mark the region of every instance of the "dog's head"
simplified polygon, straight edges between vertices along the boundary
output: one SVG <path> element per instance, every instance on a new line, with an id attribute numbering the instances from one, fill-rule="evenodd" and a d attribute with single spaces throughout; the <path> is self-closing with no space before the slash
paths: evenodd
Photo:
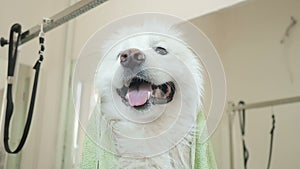
<path id="1" fill-rule="evenodd" d="M 173 37 L 166 34 L 142 33 L 144 34 L 134 34 L 118 41 L 113 44 L 103 58 L 97 72 L 96 79 L 97 86 L 104 106 L 104 112 L 110 111 L 109 116 L 117 115 L 116 110 L 122 116 L 130 119 L 134 121 L 147 122 L 156 119 L 166 112 L 177 111 L 181 110 L 197 112 L 201 104 L 200 98 L 202 93 L 202 79 L 200 62 L 192 50 L 181 40 L 177 37 Z"/>
<path id="2" fill-rule="evenodd" d="M 106 51 L 101 58 L 95 78 L 97 93 L 101 99 L 101 120 L 102 125 L 107 126 L 101 132 L 111 131 L 120 146 L 118 149 L 119 153 L 126 154 L 146 156 L 155 154 L 161 152 L 170 148 L 177 144 L 183 137 L 187 135 L 194 126 L 196 121 L 198 112 L 202 105 L 201 98 L 202 94 L 203 80 L 200 61 L 196 55 L 182 39 L 172 32 L 154 33 L 149 32 L 132 34 L 119 38 L 105 48 Z M 138 149 L 135 147 L 143 147 L 143 149 Z"/>

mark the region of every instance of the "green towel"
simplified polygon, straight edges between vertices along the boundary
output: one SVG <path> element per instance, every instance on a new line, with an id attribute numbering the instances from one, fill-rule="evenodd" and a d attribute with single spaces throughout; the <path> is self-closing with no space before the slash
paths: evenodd
<path id="1" fill-rule="evenodd" d="M 195 143 L 193 147 L 194 153 L 195 154 L 194 159 L 194 165 L 193 163 L 194 169 L 217 169 L 217 167 L 214 155 L 211 144 L 209 140 L 201 141 L 200 137 L 201 138 L 207 138 L 205 135 L 207 130 L 206 129 L 206 122 L 204 114 L 200 112 L 198 115 L 197 120 L 197 132 L 199 132 L 195 135 L 199 136 L 194 139 L 197 140 L 193 143 Z"/>
<path id="2" fill-rule="evenodd" d="M 113 169 L 117 168 L 115 159 L 113 154 L 109 152 L 104 150 L 99 146 L 97 144 L 94 140 L 98 140 L 99 136 L 97 135 L 99 128 L 97 128 L 99 119 L 101 117 L 99 112 L 100 109 L 99 106 L 90 119 L 88 128 L 86 132 L 89 133 L 85 138 L 82 157 L 79 167 L 81 169 Z M 199 113 L 197 119 L 198 124 L 197 125 L 197 137 L 195 137 L 192 147 L 192 161 L 195 161 L 192 165 L 194 169 L 217 169 L 217 167 L 212 148 L 210 141 L 203 142 L 200 138 L 206 138 L 204 137 L 200 137 L 201 135 L 204 136 L 206 127 L 205 115 L 203 113 Z M 103 143 L 109 144 L 113 142 L 109 137 L 109 133 L 104 135 L 107 137 L 101 137 L 102 140 L 99 140 Z M 112 146 L 111 144 L 107 146 Z"/>

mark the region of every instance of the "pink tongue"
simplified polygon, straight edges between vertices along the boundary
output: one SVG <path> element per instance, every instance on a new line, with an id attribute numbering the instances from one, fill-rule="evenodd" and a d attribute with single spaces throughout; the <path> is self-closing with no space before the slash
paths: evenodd
<path id="1" fill-rule="evenodd" d="M 140 86 L 136 87 L 132 88 L 134 89 L 129 88 L 128 93 L 128 98 L 130 106 L 140 106 L 146 103 L 148 99 L 148 92 L 152 91 L 151 90 L 151 85 L 149 84 L 141 84 Z"/>

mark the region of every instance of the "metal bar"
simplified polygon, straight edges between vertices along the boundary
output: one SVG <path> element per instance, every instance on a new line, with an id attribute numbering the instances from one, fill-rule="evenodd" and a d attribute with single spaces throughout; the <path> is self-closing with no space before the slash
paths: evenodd
<path id="1" fill-rule="evenodd" d="M 288 98 L 273 100 L 247 104 L 243 105 L 235 105 L 230 102 L 228 104 L 228 109 L 229 127 L 229 140 L 230 158 L 230 168 L 233 169 L 234 169 L 235 165 L 234 167 L 234 138 L 233 133 L 234 126 L 233 121 L 235 114 L 234 112 L 237 111 L 249 109 L 253 109 L 258 108 L 267 107 L 279 105 L 288 104 L 299 102 L 300 102 L 300 96 L 295 96 L 297 97 L 292 97 Z"/>
<path id="2" fill-rule="evenodd" d="M 53 16 L 49 18 L 52 21 L 49 23 L 44 25 L 44 32 L 47 32 L 57 27 L 82 14 L 99 5 L 103 3 L 108 0 L 82 0 L 67 8 Z M 37 25 L 22 33 L 21 40 L 21 44 L 23 44 L 31 40 L 39 35 L 40 29 L 40 25 Z"/>
<path id="3" fill-rule="evenodd" d="M 289 98 L 281 99 L 274 100 L 261 102 L 254 103 L 238 106 L 240 105 L 233 106 L 231 107 L 231 111 L 238 111 L 246 109 L 250 109 L 266 107 L 274 106 L 278 105 L 287 104 L 298 102 L 300 102 L 300 96 L 296 96 L 298 97 L 293 97 Z"/>
<path id="4" fill-rule="evenodd" d="M 235 115 L 236 114 L 232 111 L 227 111 L 228 115 L 228 119 L 229 121 L 228 125 L 229 129 L 229 147 L 230 153 L 229 151 L 230 155 L 229 153 L 230 160 L 229 158 L 230 162 L 229 160 L 230 169 L 234 169 L 235 168 L 234 164 L 235 164 L 234 158 L 235 160 L 234 144 L 234 122 L 233 124 Z M 229 102 L 228 105 L 232 107 L 233 105 L 233 103 Z"/>

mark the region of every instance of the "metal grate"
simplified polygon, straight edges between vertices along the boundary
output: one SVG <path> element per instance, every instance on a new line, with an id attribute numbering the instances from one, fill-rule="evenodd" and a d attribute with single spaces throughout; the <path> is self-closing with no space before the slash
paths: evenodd
<path id="1" fill-rule="evenodd" d="M 81 0 L 73 5 L 58 13 L 49 19 L 52 21 L 45 25 L 44 26 L 44 32 L 47 32 L 57 27 L 86 12 L 94 8 L 108 0 Z M 37 25 L 22 33 L 21 40 L 21 44 L 23 44 L 31 40 L 39 35 L 40 29 L 40 25 Z"/>

